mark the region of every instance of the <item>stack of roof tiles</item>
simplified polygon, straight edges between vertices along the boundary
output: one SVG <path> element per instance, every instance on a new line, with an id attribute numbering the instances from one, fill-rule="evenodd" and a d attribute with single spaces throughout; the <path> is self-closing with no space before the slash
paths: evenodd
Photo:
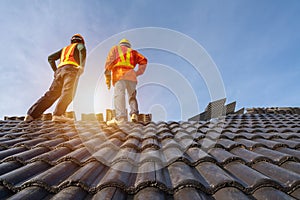
<path id="1" fill-rule="evenodd" d="M 300 108 L 298 107 L 272 107 L 270 108 L 249 108 L 247 109 L 247 113 L 251 113 L 266 114 L 274 113 L 275 114 L 300 114 Z"/>
<path id="2" fill-rule="evenodd" d="M 217 118 L 221 116 L 224 116 L 234 114 L 239 115 L 244 113 L 244 108 L 242 108 L 237 111 L 235 111 L 236 102 L 235 101 L 225 105 L 226 99 L 227 98 L 222 98 L 224 99 L 221 99 L 214 101 L 211 102 L 206 106 L 205 111 L 189 119 L 189 121 L 207 121 L 211 119 Z"/>
<path id="3" fill-rule="evenodd" d="M 104 122 L 94 121 L 80 121 L 73 123 L 56 123 L 49 121 L 36 121 L 29 123 L 16 120 L 8 120 L 0 121 L 0 199 L 155 199 L 300 199 L 300 115 L 295 113 L 268 113 L 258 114 L 254 112 L 240 115 L 235 114 L 209 121 L 165 122 L 142 124 L 127 123 L 123 125 L 108 127 Z"/>

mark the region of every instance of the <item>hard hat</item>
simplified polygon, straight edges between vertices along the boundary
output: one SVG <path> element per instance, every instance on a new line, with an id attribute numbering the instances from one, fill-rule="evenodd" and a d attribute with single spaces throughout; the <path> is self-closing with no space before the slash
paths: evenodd
<path id="1" fill-rule="evenodd" d="M 119 45 L 124 45 L 130 48 L 131 46 L 130 42 L 128 42 L 130 41 L 125 38 L 124 37 L 121 41 L 120 39 Z"/>
<path id="2" fill-rule="evenodd" d="M 83 43 L 84 45 L 85 42 L 83 36 L 79 34 L 74 34 L 71 39 L 71 43 L 74 43 L 78 42 L 79 43 Z"/>

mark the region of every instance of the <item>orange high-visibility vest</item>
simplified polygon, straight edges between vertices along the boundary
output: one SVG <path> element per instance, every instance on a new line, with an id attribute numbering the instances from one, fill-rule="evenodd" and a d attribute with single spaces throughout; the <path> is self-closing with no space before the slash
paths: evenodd
<path id="1" fill-rule="evenodd" d="M 112 77 L 113 82 L 113 86 L 118 80 L 120 80 L 122 76 L 135 67 L 132 63 L 131 59 L 131 53 L 132 49 L 128 47 L 125 53 L 123 53 L 121 46 L 117 46 L 118 54 L 116 57 L 116 63 L 113 67 L 112 72 L 113 79 Z"/>
<path id="2" fill-rule="evenodd" d="M 60 62 L 58 66 L 58 68 L 63 66 L 65 65 L 69 65 L 69 64 L 74 66 L 77 67 L 79 66 L 79 62 L 78 64 L 76 60 L 75 61 L 74 52 L 76 47 L 78 43 L 73 43 L 68 46 L 64 47 L 61 54 Z"/>
<path id="3" fill-rule="evenodd" d="M 127 50 L 125 54 L 123 52 L 121 48 L 121 46 L 117 46 L 118 54 L 118 58 L 117 56 L 118 62 L 113 66 L 116 67 L 120 66 L 123 67 L 128 67 L 134 69 L 132 68 L 136 67 L 131 64 L 131 48 L 127 48 Z"/>

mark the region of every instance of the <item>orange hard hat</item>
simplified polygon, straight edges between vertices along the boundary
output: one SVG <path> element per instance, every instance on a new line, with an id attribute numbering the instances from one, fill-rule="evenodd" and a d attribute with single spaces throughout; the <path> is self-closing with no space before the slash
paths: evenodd
<path id="1" fill-rule="evenodd" d="M 74 43 L 78 42 L 79 43 L 83 43 L 84 45 L 85 42 L 83 36 L 79 34 L 74 34 L 71 38 L 71 43 Z"/>

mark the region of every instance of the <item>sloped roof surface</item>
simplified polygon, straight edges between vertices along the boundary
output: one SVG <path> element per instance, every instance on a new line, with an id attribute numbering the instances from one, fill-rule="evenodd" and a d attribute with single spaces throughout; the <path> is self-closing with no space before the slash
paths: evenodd
<path id="1" fill-rule="evenodd" d="M 121 126 L 109 127 L 103 122 L 91 121 L 80 121 L 73 124 L 56 124 L 50 121 L 37 121 L 29 123 L 13 120 L 0 121 L 0 199 L 10 198 L 15 199 L 23 198 L 36 199 L 188 199 L 300 199 L 300 118 L 298 114 L 244 114 L 242 115 L 229 115 L 223 118 L 208 121 L 168 122 L 150 123 L 146 125 L 127 123 Z"/>

